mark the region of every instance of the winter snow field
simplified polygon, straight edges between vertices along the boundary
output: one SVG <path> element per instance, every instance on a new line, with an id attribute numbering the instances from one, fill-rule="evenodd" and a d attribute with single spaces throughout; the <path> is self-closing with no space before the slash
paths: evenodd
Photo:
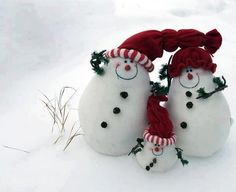
<path id="1" fill-rule="evenodd" d="M 216 76 L 224 75 L 229 87 L 223 92 L 230 106 L 232 117 L 236 119 L 236 88 L 234 84 L 236 80 L 235 73 L 236 27 L 235 23 L 236 1 L 232 0 L 207 0 L 203 1 L 183 0 L 150 0 L 144 1 L 108 0 L 0 0 L 0 115 L 0 192 L 84 192 L 159 191 L 168 192 L 172 191 L 211 192 L 236 192 L 236 186 L 236 128 L 235 123 L 231 128 L 231 132 L 225 146 L 211 158 L 187 158 L 190 163 L 184 167 L 179 163 L 171 170 L 165 173 L 150 173 L 143 170 L 131 156 L 112 157 L 99 154 L 93 151 L 85 142 L 83 136 L 79 136 L 74 139 L 66 151 L 62 151 L 65 145 L 66 137 L 53 145 L 56 135 L 51 134 L 52 120 L 41 101 L 43 92 L 51 98 L 57 95 L 63 86 L 71 86 L 78 89 L 70 103 L 71 114 L 67 124 L 67 133 L 78 118 L 77 109 L 79 99 L 87 83 L 94 74 L 89 63 L 91 52 L 115 48 L 129 36 L 141 31 L 151 29 L 162 30 L 168 28 L 176 29 L 187 28 L 195 28 L 205 33 L 215 28 L 223 35 L 223 43 L 220 49 L 214 55 L 214 62 L 218 64 Z M 158 81 L 158 71 L 163 63 L 167 62 L 170 54 L 165 54 L 162 58 L 155 61 L 155 70 L 150 74 L 153 81 Z M 22 149 L 20 151 L 12 148 Z M 209 114 L 199 114 L 205 116 Z"/>

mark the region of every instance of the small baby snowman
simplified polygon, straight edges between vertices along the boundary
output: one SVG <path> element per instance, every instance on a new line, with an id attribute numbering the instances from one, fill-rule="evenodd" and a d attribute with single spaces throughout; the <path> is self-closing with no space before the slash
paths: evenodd
<path id="1" fill-rule="evenodd" d="M 172 123 L 169 118 L 168 111 L 163 107 L 160 104 L 161 101 L 167 101 L 167 97 L 164 95 L 159 95 L 153 94 L 148 98 L 147 109 L 147 117 L 149 122 L 149 126 L 144 131 L 143 135 L 143 139 L 139 139 L 137 139 L 138 143 L 132 150 L 131 152 L 135 154 L 137 160 L 141 167 L 149 171 L 165 172 L 166 171 L 173 167 L 176 162 L 179 157 L 183 165 L 187 164 L 189 161 L 182 159 L 182 149 L 176 148 L 175 144 L 176 140 L 176 136 L 173 131 L 173 127 Z M 144 138 L 144 144 L 141 143 Z"/>

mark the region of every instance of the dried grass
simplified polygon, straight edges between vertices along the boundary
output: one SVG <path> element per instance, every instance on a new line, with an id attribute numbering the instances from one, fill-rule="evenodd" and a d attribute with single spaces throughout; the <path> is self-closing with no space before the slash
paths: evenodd
<path id="1" fill-rule="evenodd" d="M 55 131 L 56 126 L 57 130 L 58 135 L 56 139 L 53 143 L 55 144 L 65 137 L 65 133 L 69 131 L 69 126 L 67 126 L 68 118 L 70 115 L 71 109 L 69 108 L 69 104 L 74 95 L 76 94 L 77 90 L 72 87 L 70 87 L 66 86 L 61 89 L 59 94 L 58 97 L 51 99 L 46 95 L 43 92 L 42 94 L 44 98 L 41 100 L 45 106 L 48 112 L 52 118 L 53 119 L 52 128 L 51 127 L 52 135 Z M 64 152 L 66 150 L 74 138 L 82 134 L 80 133 L 79 132 L 79 128 L 75 129 L 76 125 L 76 121 L 70 129 L 70 131 L 68 139 L 66 140 L 66 144 L 64 148 Z M 66 92 L 70 92 L 69 96 L 65 96 L 69 94 Z"/>

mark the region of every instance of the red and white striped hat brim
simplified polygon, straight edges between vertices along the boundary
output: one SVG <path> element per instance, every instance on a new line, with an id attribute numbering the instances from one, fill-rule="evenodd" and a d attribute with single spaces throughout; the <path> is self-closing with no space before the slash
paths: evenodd
<path id="1" fill-rule="evenodd" d="M 135 50 L 132 50 L 116 48 L 117 49 L 113 49 L 109 51 L 108 51 L 105 53 L 107 57 L 111 58 L 120 57 L 126 59 L 130 59 L 141 65 L 149 72 L 153 71 L 154 67 L 153 63 L 149 60 L 147 56 Z"/>
<path id="2" fill-rule="evenodd" d="M 156 135 L 151 135 L 149 132 L 149 128 L 145 129 L 145 130 L 143 134 L 143 136 L 145 140 L 154 144 L 159 144 L 161 146 L 168 146 L 174 144 L 176 141 L 176 136 L 174 133 L 173 136 L 170 138 L 162 138 Z"/>

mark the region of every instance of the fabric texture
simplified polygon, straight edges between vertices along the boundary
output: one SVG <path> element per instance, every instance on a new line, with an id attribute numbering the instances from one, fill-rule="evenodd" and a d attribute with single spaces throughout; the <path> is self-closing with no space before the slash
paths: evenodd
<path id="1" fill-rule="evenodd" d="M 221 45 L 222 41 L 222 38 L 219 32 L 215 29 L 211 31 L 210 31 L 205 35 L 202 33 L 192 29 L 187 29 L 189 30 L 179 30 L 178 33 L 179 35 L 177 43 L 175 40 L 170 39 L 168 43 L 172 45 L 173 48 L 177 44 L 181 49 L 174 54 L 171 64 L 169 66 L 169 73 L 172 78 L 180 75 L 183 68 L 190 66 L 194 68 L 203 68 L 203 69 L 211 71 L 213 73 L 215 72 L 217 65 L 212 61 L 212 57 L 211 55 L 217 51 Z M 199 47 L 204 47 L 204 50 L 203 48 Z"/>
<path id="2" fill-rule="evenodd" d="M 154 68 L 153 61 L 157 58 L 162 57 L 164 51 L 171 52 L 175 51 L 179 48 L 181 48 L 176 57 L 174 56 L 172 64 L 170 66 L 170 74 L 172 77 L 178 74 L 182 68 L 175 66 L 180 65 L 181 67 L 185 67 L 186 63 L 179 63 L 178 57 L 183 56 L 187 63 L 193 65 L 193 67 L 201 67 L 202 65 L 213 72 L 217 66 L 211 62 L 211 54 L 215 53 L 220 47 L 222 42 L 222 38 L 220 34 L 216 29 L 212 30 L 205 34 L 201 32 L 194 29 L 184 29 L 177 31 L 170 29 L 166 29 L 162 31 L 154 30 L 149 30 L 138 33 L 132 36 L 127 39 L 117 48 L 106 52 L 106 56 L 112 58 L 118 57 L 125 58 L 129 58 L 142 65 L 147 71 L 151 72 Z M 187 49 L 185 48 L 199 48 L 197 49 Z M 204 50 L 198 47 L 202 47 L 206 50 Z M 194 56 L 197 54 L 199 56 Z"/>
<path id="3" fill-rule="evenodd" d="M 169 120 L 169 115 L 167 109 L 161 106 L 160 103 L 162 101 L 166 101 L 168 100 L 166 96 L 164 95 L 158 95 L 152 94 L 149 98 L 147 104 L 147 117 L 149 125 L 149 127 L 145 129 L 143 136 L 145 140 L 155 144 L 158 144 L 162 146 L 166 146 L 174 144 L 176 141 L 176 137 L 174 133 L 173 132 L 173 125 L 170 119 Z"/>

